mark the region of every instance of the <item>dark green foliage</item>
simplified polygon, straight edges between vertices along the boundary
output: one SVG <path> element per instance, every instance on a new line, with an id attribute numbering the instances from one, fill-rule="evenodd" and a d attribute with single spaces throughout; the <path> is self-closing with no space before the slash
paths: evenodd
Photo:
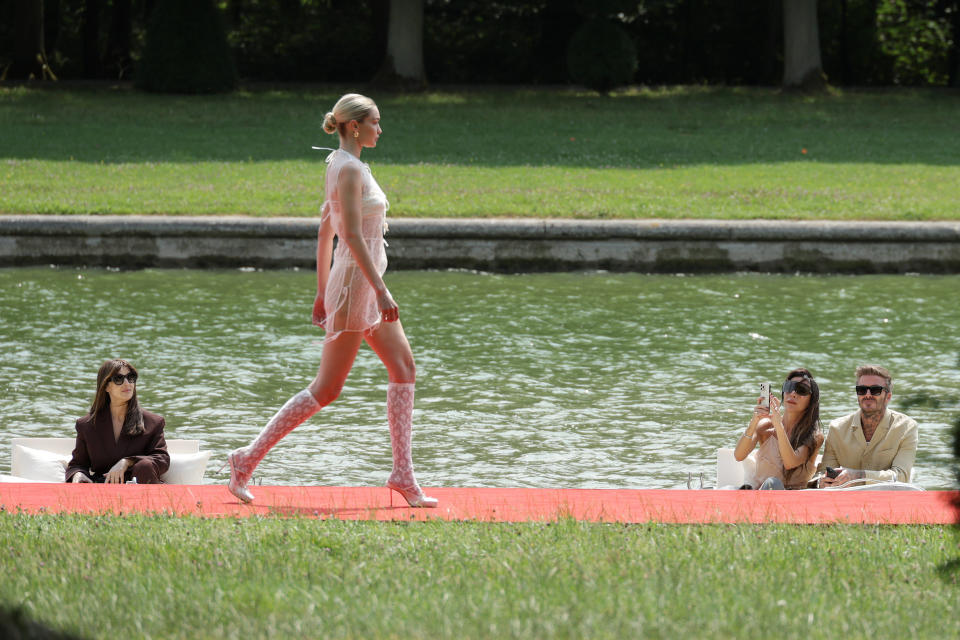
<path id="1" fill-rule="evenodd" d="M 242 77 L 260 80 L 357 83 L 371 78 L 383 57 L 385 44 L 377 46 L 377 17 L 370 1 L 358 0 L 347 3 L 313 2 L 286 2 L 278 9 L 277 2 L 264 0 L 247 0 L 231 5 L 240 7 L 231 18 L 229 41 L 236 57 L 237 66 Z"/>
<path id="2" fill-rule="evenodd" d="M 237 87 L 238 77 L 219 12 L 212 0 L 159 0 L 148 22 L 146 42 L 142 58 L 136 70 L 135 83 L 138 88 L 153 92 L 168 93 L 215 93 L 231 91 Z"/>
<path id="3" fill-rule="evenodd" d="M 588 21 L 572 36 L 567 51 L 567 63 L 571 80 L 602 93 L 631 82 L 637 67 L 637 53 L 632 41 L 622 27 L 602 18 L 596 18 Z"/>
<path id="4" fill-rule="evenodd" d="M 459 0 L 453 3 L 435 2 L 425 5 L 424 26 L 424 61 L 430 82 L 465 84 L 495 83 L 500 84 L 533 83 L 561 84 L 568 79 L 562 56 L 569 38 L 584 20 L 565 2 L 491 2 L 487 0 Z"/>
<path id="5" fill-rule="evenodd" d="M 433 84 L 560 84 L 568 81 L 566 54 L 570 37 L 590 18 L 607 18 L 622 28 L 637 48 L 638 66 L 632 82 L 648 85 L 677 84 L 778 85 L 782 74 L 782 0 L 738 3 L 727 0 L 654 0 L 643 2 L 624 0 L 428 0 L 424 6 L 424 52 L 426 71 Z M 350 3 L 313 0 L 208 0 L 179 4 L 209 9 L 210 4 L 222 8 L 228 23 L 228 39 L 240 76 L 248 80 L 362 83 L 373 77 L 384 57 L 388 0 L 354 0 Z M 850 0 L 817 3 L 823 71 L 837 86 L 938 85 L 960 82 L 958 0 Z M 46 53 L 51 66 L 59 78 L 98 77 L 126 80 L 144 52 L 144 33 L 148 15 L 164 8 L 169 0 L 102 0 L 100 6 L 96 51 L 87 51 L 84 29 L 87 3 L 83 0 L 44 1 Z M 0 0 L 0 73 L 12 64 L 15 29 L 14 2 Z M 118 8 L 129 7 L 129 33 L 116 33 Z M 129 55 L 118 56 L 112 43 L 129 40 Z M 91 72 L 84 61 L 92 55 L 100 72 Z"/>
<path id="6" fill-rule="evenodd" d="M 888 0 L 877 5 L 877 15 L 878 37 L 881 50 L 892 60 L 893 80 L 896 85 L 945 85 L 949 75 L 948 60 L 951 42 L 950 23 L 944 17 L 941 10 L 942 0 Z"/>

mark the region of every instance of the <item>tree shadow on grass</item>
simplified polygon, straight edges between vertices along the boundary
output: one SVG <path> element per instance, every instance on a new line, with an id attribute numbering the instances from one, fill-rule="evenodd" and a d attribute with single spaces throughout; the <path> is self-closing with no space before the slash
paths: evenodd
<path id="1" fill-rule="evenodd" d="M 960 148 L 953 143 L 960 102 L 950 93 L 915 90 L 856 92 L 812 98 L 763 89 L 682 87 L 600 96 L 568 89 L 474 88 L 417 94 L 373 96 L 380 105 L 384 133 L 377 148 L 365 151 L 363 159 L 376 163 L 405 164 L 431 163 L 478 167 L 554 166 L 580 168 L 666 169 L 705 165 L 724 166 L 810 162 L 960 166 Z M 111 164 L 130 163 L 251 162 L 304 161 L 322 164 L 323 156 L 310 146 L 337 147 L 337 137 L 322 133 L 320 121 L 340 92 L 321 88 L 237 93 L 223 96 L 148 95 L 132 91 L 0 91 L 0 127 L 5 133 L 0 159 L 10 161 L 33 159 Z"/>
<path id="2" fill-rule="evenodd" d="M 82 640 L 82 636 L 52 629 L 29 618 L 22 608 L 16 607 L 11 607 L 0 605 L 0 637 L 9 640 Z"/>
<path id="3" fill-rule="evenodd" d="M 948 583 L 956 585 L 960 585 L 960 556 L 943 564 L 938 567 L 937 571 L 942 580 Z"/>
<path id="4" fill-rule="evenodd" d="M 938 568 L 938 572 L 943 579 L 954 584 L 960 584 L 960 556 L 945 563 Z M 955 471 L 958 483 L 960 483 L 960 416 L 955 421 L 953 427 L 953 445 L 955 460 Z M 957 521 L 954 527 L 955 538 L 960 548 L 960 496 L 954 497 L 953 504 Z"/>

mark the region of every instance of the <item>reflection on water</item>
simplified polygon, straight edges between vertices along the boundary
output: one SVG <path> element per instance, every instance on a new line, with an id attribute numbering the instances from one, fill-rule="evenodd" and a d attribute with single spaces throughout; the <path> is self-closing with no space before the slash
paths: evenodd
<path id="1" fill-rule="evenodd" d="M 497 275 L 456 272 L 400 272 L 387 276 L 418 361 L 414 451 L 421 482 L 431 486 L 628 488 L 685 486 L 687 471 L 704 472 L 712 483 L 716 448 L 733 444 L 746 423 L 758 381 L 779 379 L 794 366 L 810 367 L 822 385 L 822 417 L 829 419 L 855 410 L 852 372 L 859 362 L 887 364 L 896 378 L 894 405 L 916 391 L 956 399 L 960 381 L 956 339 L 960 326 L 956 297 L 960 276 L 776 276 L 764 275 L 666 276 L 608 273 Z M 200 439 L 214 454 L 206 481 L 219 482 L 227 475 L 214 473 L 228 450 L 249 441 L 287 398 L 308 385 L 320 360 L 322 333 L 308 321 L 316 282 L 310 272 L 168 271 L 117 272 L 82 269 L 0 269 L 0 470 L 7 471 L 11 436 L 72 436 L 74 420 L 89 408 L 99 362 L 108 357 L 129 357 L 141 372 L 141 404 L 167 417 L 168 437 Z M 364 347 L 340 399 L 291 434 L 270 453 L 258 471 L 266 484 L 376 485 L 385 482 L 391 459 L 385 417 L 385 371 L 372 353 Z M 910 409 L 921 426 L 918 482 L 929 488 L 952 487 L 948 410 Z"/>

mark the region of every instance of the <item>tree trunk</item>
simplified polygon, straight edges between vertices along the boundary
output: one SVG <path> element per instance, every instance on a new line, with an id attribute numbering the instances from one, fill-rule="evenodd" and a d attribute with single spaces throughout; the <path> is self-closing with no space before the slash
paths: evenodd
<path id="1" fill-rule="evenodd" d="M 849 68 L 848 43 L 847 31 L 848 33 L 848 0 L 841 0 L 841 19 L 839 41 L 839 51 L 841 74 L 840 83 L 845 87 L 849 82 L 850 77 Z"/>
<path id="2" fill-rule="evenodd" d="M 228 18 L 228 22 L 231 27 L 235 29 L 240 27 L 243 14 L 243 0 L 229 0 L 228 5 L 228 9 L 226 14 Z"/>
<path id="3" fill-rule="evenodd" d="M 44 44 L 45 48 L 49 47 L 51 51 L 55 51 L 58 47 L 61 28 L 61 0 L 45 0 L 44 5 L 44 13 L 43 17 L 44 25 Z"/>
<path id="4" fill-rule="evenodd" d="M 423 57 L 423 34 L 424 0 L 390 0 L 386 54 L 383 62 L 373 81 L 377 85 L 395 88 L 418 90 L 425 88 L 427 83 Z"/>
<path id="5" fill-rule="evenodd" d="M 784 0 L 783 8 L 784 30 L 784 68 L 783 87 L 807 90 L 820 90 L 826 87 L 826 79 L 822 70 L 817 17 L 817 0 Z"/>
<path id="6" fill-rule="evenodd" d="M 110 72 L 119 79 L 124 79 L 129 73 L 131 65 L 131 42 L 132 20 L 131 0 L 114 0 L 107 46 L 107 59 Z"/>
<path id="7" fill-rule="evenodd" d="M 762 60 L 760 64 L 762 71 L 762 85 L 776 86 L 779 81 L 779 66 L 777 58 L 782 47 L 780 42 L 783 22 L 782 13 L 782 0 L 765 0 L 765 16 L 764 20 L 765 30 L 762 48 Z"/>
<path id="8" fill-rule="evenodd" d="M 15 43 L 13 64 L 9 72 L 10 78 L 27 79 L 40 79 L 44 77 L 45 58 L 44 43 L 43 0 L 16 0 L 14 7 Z"/>
<path id="9" fill-rule="evenodd" d="M 960 2 L 954 2 L 952 8 L 952 43 L 949 55 L 949 76 L 948 85 L 953 88 L 960 88 Z M 958 437 L 960 437 L 960 430 L 958 430 Z"/>
<path id="10" fill-rule="evenodd" d="M 82 47 L 83 75 L 88 78 L 98 78 L 102 75 L 101 66 L 100 41 L 100 19 L 103 0 L 85 0 L 82 16 Z"/>

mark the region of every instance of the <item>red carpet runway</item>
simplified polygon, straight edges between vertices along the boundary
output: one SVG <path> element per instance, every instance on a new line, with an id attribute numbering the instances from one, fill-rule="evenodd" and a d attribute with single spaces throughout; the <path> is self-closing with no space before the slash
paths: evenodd
<path id="1" fill-rule="evenodd" d="M 687 490 L 472 488 L 430 488 L 427 494 L 439 498 L 440 506 L 435 509 L 412 509 L 384 487 L 251 486 L 256 502 L 243 506 L 221 485 L 0 484 L 0 508 L 6 512 L 47 513 L 160 513 L 208 517 L 287 516 L 373 520 L 415 520 L 438 519 L 495 522 L 549 521 L 569 517 L 584 521 L 638 523 L 782 523 L 949 524 L 957 521 L 957 515 L 950 503 L 960 492 L 952 491 L 903 492 L 893 491 L 799 491 L 779 492 Z"/>

